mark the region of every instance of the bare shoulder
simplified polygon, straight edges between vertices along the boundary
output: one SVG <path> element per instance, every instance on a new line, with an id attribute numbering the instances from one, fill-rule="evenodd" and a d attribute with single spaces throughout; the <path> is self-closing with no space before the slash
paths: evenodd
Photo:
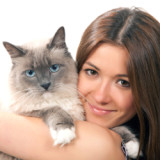
<path id="1" fill-rule="evenodd" d="M 81 121 L 76 123 L 77 129 L 78 130 L 77 135 L 77 142 L 76 142 L 78 146 L 79 147 L 84 149 L 84 157 L 85 155 L 88 159 L 101 160 L 122 160 L 120 159 L 124 160 L 124 155 L 121 149 L 121 138 L 119 135 L 112 131 L 108 129 L 103 128 L 99 126 L 88 122 L 83 122 Z"/>

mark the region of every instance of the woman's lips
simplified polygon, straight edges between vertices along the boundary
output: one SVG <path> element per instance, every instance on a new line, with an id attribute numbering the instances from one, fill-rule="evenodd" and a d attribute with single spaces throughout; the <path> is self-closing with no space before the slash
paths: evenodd
<path id="1" fill-rule="evenodd" d="M 90 104 L 89 105 L 89 106 L 91 110 L 94 114 L 98 115 L 102 116 L 100 115 L 105 115 L 111 113 L 111 112 L 115 112 L 115 110 L 108 110 L 96 107 Z"/>

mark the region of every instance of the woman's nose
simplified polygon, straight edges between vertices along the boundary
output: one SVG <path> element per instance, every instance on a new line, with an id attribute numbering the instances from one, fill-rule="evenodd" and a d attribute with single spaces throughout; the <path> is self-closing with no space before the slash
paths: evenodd
<path id="1" fill-rule="evenodd" d="M 109 83 L 103 82 L 96 86 L 95 89 L 93 92 L 93 97 L 97 103 L 104 104 L 106 104 L 110 102 L 111 98 L 110 91 L 110 87 Z"/>

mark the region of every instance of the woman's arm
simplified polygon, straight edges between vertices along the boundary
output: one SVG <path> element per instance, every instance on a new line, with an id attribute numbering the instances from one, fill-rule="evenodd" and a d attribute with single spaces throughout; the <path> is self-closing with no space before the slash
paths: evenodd
<path id="1" fill-rule="evenodd" d="M 76 132 L 77 138 L 69 144 L 63 147 L 56 146 L 55 148 L 53 145 L 53 141 L 50 135 L 48 128 L 42 120 L 38 118 L 20 116 L 12 113 L 0 112 L 0 150 L 7 153 L 18 157 L 22 159 L 35 160 L 51 160 L 55 159 L 64 160 L 92 160 L 90 159 L 99 160 L 124 160 L 124 156 L 120 146 L 121 138 L 115 133 L 109 130 L 104 129 L 97 125 L 82 121 L 76 122 Z"/>

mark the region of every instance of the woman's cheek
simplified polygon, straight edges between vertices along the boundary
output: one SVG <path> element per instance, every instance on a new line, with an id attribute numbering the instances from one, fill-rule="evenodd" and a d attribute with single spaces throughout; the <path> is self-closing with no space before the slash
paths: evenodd
<path id="1" fill-rule="evenodd" d="M 129 91 L 127 92 L 126 90 L 124 94 L 124 92 L 116 96 L 117 97 L 117 101 L 119 105 L 120 107 L 121 105 L 121 109 L 126 111 L 127 112 L 131 110 L 135 110 L 135 107 L 134 106 L 132 93 Z"/>
<path id="2" fill-rule="evenodd" d="M 78 89 L 82 94 L 83 92 L 83 91 L 85 88 L 87 83 L 86 82 L 85 77 L 83 72 L 82 74 L 82 70 L 79 74 L 78 83 Z"/>
<path id="3" fill-rule="evenodd" d="M 86 83 L 81 79 L 79 79 L 78 84 L 78 89 L 80 93 L 84 95 L 87 89 L 86 90 L 87 86 Z"/>

